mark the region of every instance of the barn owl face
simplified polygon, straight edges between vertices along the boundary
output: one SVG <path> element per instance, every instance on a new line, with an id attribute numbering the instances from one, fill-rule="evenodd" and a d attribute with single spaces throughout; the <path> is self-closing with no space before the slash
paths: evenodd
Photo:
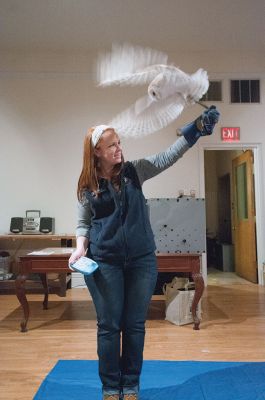
<path id="1" fill-rule="evenodd" d="M 148 88 L 148 93 L 152 100 L 159 101 L 167 98 L 172 95 L 176 93 L 173 76 L 171 70 L 158 74 L 155 79 L 153 79 Z"/>
<path id="2" fill-rule="evenodd" d="M 157 101 L 162 99 L 163 97 L 163 93 L 162 93 L 166 83 L 166 79 L 163 73 L 161 73 L 157 75 L 157 76 L 150 84 L 148 88 L 148 93 L 152 100 L 153 100 Z"/>

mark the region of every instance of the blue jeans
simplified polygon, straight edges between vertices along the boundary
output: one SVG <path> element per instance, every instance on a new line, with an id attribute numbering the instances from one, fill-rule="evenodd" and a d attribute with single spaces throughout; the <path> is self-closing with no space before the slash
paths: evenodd
<path id="1" fill-rule="evenodd" d="M 93 300 L 96 309 L 98 325 L 98 342 L 99 374 L 103 387 L 103 393 L 113 394 L 120 393 L 139 393 L 139 380 L 142 366 L 145 331 L 145 323 L 149 304 L 156 285 L 157 275 L 157 262 L 155 254 L 152 253 L 141 257 L 113 264 L 98 262 L 100 268 L 91 275 L 85 276 L 85 280 Z"/>

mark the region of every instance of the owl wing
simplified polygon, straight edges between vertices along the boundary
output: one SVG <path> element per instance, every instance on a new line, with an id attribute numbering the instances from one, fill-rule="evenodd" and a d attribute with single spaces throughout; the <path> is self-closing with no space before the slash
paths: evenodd
<path id="1" fill-rule="evenodd" d="M 138 85 L 151 82 L 155 77 L 167 63 L 168 56 L 164 53 L 148 48 L 143 48 L 139 46 L 132 46 L 128 44 L 119 45 L 117 44 L 113 44 L 111 52 L 99 55 L 97 62 L 96 69 L 97 81 L 100 86 L 121 85 Z"/>
<path id="2" fill-rule="evenodd" d="M 115 117 L 109 124 L 111 126 L 115 129 L 120 136 L 129 137 L 136 137 L 150 134 L 165 127 L 176 119 L 177 119 L 183 110 L 185 103 L 184 97 L 178 94 L 175 94 L 161 101 L 152 101 L 148 95 L 141 98 L 132 106 Z M 138 112 L 140 108 L 141 112 Z"/>

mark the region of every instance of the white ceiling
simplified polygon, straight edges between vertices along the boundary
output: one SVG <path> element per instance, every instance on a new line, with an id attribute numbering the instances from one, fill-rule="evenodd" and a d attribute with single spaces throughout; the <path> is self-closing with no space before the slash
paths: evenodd
<path id="1" fill-rule="evenodd" d="M 258 51 L 265 52 L 265 0 L 112 0 L 0 0 L 0 51 L 8 50 L 31 51 L 37 50 L 68 51 L 93 51 L 102 48 L 109 48 L 112 41 L 125 42 L 152 47 L 169 52 L 188 51 Z"/>

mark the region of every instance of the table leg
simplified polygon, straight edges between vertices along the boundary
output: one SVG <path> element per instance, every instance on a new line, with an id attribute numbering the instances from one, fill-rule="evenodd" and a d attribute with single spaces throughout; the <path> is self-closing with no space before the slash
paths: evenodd
<path id="1" fill-rule="evenodd" d="M 59 295 L 62 297 L 65 297 L 66 295 L 67 285 L 66 281 L 67 277 L 67 274 L 66 273 L 62 273 L 60 274 L 59 275 L 60 287 L 60 291 Z"/>
<path id="2" fill-rule="evenodd" d="M 200 328 L 200 322 L 201 322 L 197 314 L 197 310 L 198 304 L 202 296 L 204 289 L 204 281 L 202 276 L 201 273 L 192 273 L 192 277 L 194 281 L 195 287 L 195 293 L 191 309 L 194 322 L 194 330 L 199 330 Z"/>
<path id="3" fill-rule="evenodd" d="M 28 276 L 28 274 L 19 274 L 17 277 L 15 282 L 16 292 L 17 297 L 22 307 L 24 315 L 24 320 L 23 318 L 20 325 L 21 329 L 21 332 L 27 332 L 27 324 L 29 317 L 29 305 L 26 297 L 25 290 L 25 282 Z"/>
<path id="4" fill-rule="evenodd" d="M 43 285 L 44 290 L 44 294 L 43 309 L 48 309 L 48 298 L 49 292 L 48 281 L 47 274 L 45 273 L 39 273 L 40 278 Z"/>

